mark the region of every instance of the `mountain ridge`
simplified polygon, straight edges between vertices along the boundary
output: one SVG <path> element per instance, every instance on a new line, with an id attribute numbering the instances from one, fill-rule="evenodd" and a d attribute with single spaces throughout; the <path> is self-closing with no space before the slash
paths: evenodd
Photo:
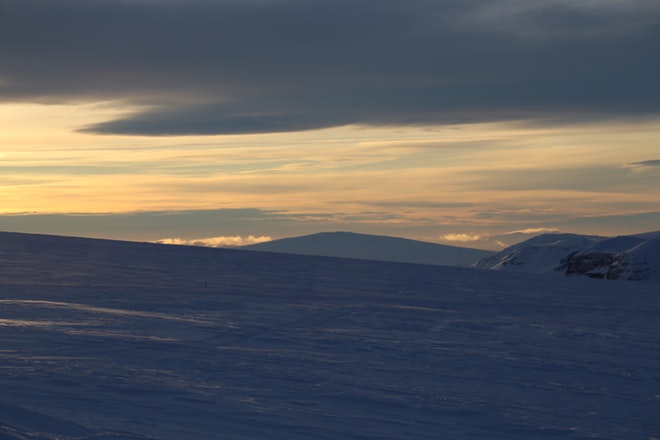
<path id="1" fill-rule="evenodd" d="M 543 234 L 509 247 L 494 255 L 489 256 L 474 263 L 472 267 L 483 269 L 538 273 L 557 273 L 565 275 L 614 280 L 643 280 L 660 281 L 660 230 L 646 233 L 609 237 L 573 234 Z"/>
<path id="2" fill-rule="evenodd" d="M 287 238 L 240 247 L 247 250 L 305 255 L 312 255 L 373 260 L 436 265 L 466 267 L 478 260 L 492 254 L 492 251 L 452 246 L 396 237 L 340 231 L 334 231 Z"/>

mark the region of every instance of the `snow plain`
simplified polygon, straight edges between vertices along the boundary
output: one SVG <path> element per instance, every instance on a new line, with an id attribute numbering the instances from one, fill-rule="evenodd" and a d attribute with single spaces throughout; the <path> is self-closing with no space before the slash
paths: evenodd
<path id="1" fill-rule="evenodd" d="M 0 439 L 126 439 L 645 439 L 660 438 L 660 296 L 656 283 L 622 282 L 384 262 L 44 236 L 0 233 Z"/>

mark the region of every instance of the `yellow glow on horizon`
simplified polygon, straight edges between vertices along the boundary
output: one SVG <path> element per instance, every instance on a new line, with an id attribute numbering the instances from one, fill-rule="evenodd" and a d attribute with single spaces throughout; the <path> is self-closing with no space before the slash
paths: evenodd
<path id="1" fill-rule="evenodd" d="M 608 210 L 611 206 L 628 206 L 633 211 L 660 204 L 658 191 L 631 190 L 636 183 L 642 188 L 657 175 L 657 168 L 648 170 L 623 169 L 626 163 L 658 159 L 657 141 L 660 137 L 660 122 L 591 124 L 556 127 L 500 123 L 429 127 L 372 127 L 352 126 L 304 132 L 253 135 L 156 137 L 103 135 L 75 132 L 78 128 L 124 115 L 129 109 L 111 103 L 100 105 L 55 105 L 11 104 L 0 105 L 0 200 L 0 212 L 87 213 L 256 207 L 262 209 L 317 213 L 385 211 L 393 210 L 408 222 L 479 222 L 486 224 L 496 221 L 475 217 L 475 210 L 554 210 L 572 215 L 591 215 Z M 598 176 L 600 171 L 614 173 L 625 188 L 597 187 L 600 179 L 607 183 L 607 176 Z M 561 179 L 575 181 L 575 187 L 565 186 Z"/>

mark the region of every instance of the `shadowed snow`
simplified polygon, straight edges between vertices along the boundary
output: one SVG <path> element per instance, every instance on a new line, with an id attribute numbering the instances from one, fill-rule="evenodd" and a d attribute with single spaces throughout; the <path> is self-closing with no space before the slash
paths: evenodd
<path id="1" fill-rule="evenodd" d="M 0 438 L 64 440 L 118 439 L 496 439 L 647 439 L 657 435 L 660 331 L 657 324 L 660 298 L 652 283 L 614 283 L 594 280 L 434 266 L 178 246 L 0 233 Z"/>

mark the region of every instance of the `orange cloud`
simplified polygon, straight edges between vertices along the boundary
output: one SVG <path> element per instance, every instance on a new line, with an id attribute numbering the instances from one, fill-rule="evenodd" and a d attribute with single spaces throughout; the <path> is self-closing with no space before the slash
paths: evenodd
<path id="1" fill-rule="evenodd" d="M 213 247 L 217 248 L 222 247 L 238 247 L 270 241 L 273 239 L 268 236 L 255 236 L 251 235 L 246 237 L 238 236 L 223 236 L 204 238 L 191 239 L 173 238 L 167 238 L 155 241 L 161 244 Z"/>

